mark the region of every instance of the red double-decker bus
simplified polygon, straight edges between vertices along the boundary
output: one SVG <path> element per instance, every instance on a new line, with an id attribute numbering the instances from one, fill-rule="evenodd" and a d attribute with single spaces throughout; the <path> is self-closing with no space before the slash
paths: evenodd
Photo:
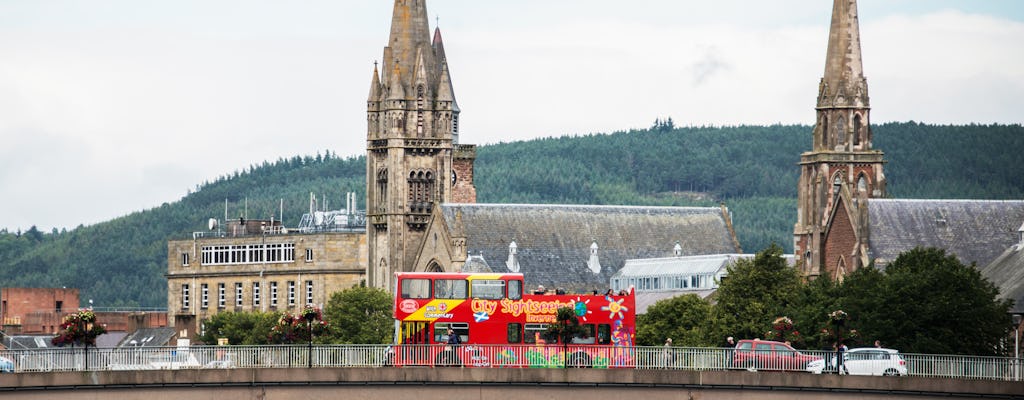
<path id="1" fill-rule="evenodd" d="M 634 364 L 632 350 L 635 331 L 635 298 L 632 290 L 627 294 L 575 294 L 527 292 L 522 274 L 505 273 L 396 273 L 394 317 L 395 321 L 394 365 L 545 367 L 630 367 Z M 585 333 L 572 338 L 568 343 L 558 343 L 557 338 L 546 334 L 549 324 L 556 322 L 556 311 L 562 307 L 572 307 Z M 460 345 L 449 345 L 449 327 L 459 338 Z"/>

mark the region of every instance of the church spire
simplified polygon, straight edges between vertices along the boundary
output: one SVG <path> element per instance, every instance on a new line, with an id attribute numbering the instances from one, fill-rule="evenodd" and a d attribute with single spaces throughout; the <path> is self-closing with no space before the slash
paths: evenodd
<path id="1" fill-rule="evenodd" d="M 832 89 L 831 95 L 842 89 L 857 89 L 860 85 L 866 89 L 866 81 L 863 74 L 857 7 L 856 0 L 834 0 L 834 5 L 829 38 L 823 84 Z M 868 106 L 866 95 L 861 106 Z M 856 93 L 845 93 L 849 96 Z"/>
<path id="2" fill-rule="evenodd" d="M 809 277 L 827 275 L 840 280 L 843 274 L 868 264 L 867 250 L 869 233 L 866 203 L 872 198 L 884 197 L 886 180 L 883 171 L 883 153 L 872 148 L 873 135 L 870 124 L 870 108 L 867 83 L 863 70 L 856 0 L 834 0 L 824 74 L 820 82 L 816 107 L 817 120 L 814 128 L 812 150 L 801 154 L 801 175 L 798 187 L 798 216 L 794 231 L 794 249 L 797 266 Z"/>
<path id="3" fill-rule="evenodd" d="M 395 0 L 389 40 L 385 52 L 385 58 L 384 62 L 396 65 L 404 72 L 407 79 L 413 76 L 410 72 L 414 71 L 417 54 L 424 48 L 429 48 L 431 39 L 427 14 L 425 0 Z M 433 60 L 427 60 L 431 65 Z M 403 82 L 404 85 L 411 82 Z M 385 76 L 386 81 L 390 80 Z"/>
<path id="4" fill-rule="evenodd" d="M 475 202 L 475 189 L 472 178 L 476 146 L 459 144 L 458 111 L 439 31 L 429 30 L 425 0 L 394 0 L 393 16 L 388 41 L 384 49 L 379 71 L 375 68 L 367 104 L 367 225 L 369 268 L 367 282 L 374 287 L 391 289 L 390 278 L 395 271 L 422 271 L 429 268 L 440 268 L 450 271 L 460 266 L 453 261 L 440 265 L 427 265 L 429 258 L 419 259 L 417 252 L 427 240 L 427 229 L 440 214 L 438 205 L 453 202 Z"/>

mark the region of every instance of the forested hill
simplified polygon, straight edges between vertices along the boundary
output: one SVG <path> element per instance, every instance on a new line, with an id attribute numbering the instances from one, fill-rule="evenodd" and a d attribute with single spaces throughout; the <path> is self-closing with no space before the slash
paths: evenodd
<path id="1" fill-rule="evenodd" d="M 790 125 L 675 128 L 661 124 L 652 129 L 479 146 L 475 175 L 480 203 L 548 203 L 662 205 L 715 205 L 723 201 L 730 208 L 742 248 L 751 253 L 776 242 L 791 252 L 799 156 L 811 146 L 811 127 Z M 251 219 L 276 215 L 283 199 L 286 226 L 296 226 L 302 213 L 308 209 L 309 192 L 330 199 L 331 209 L 343 208 L 345 192 L 354 191 L 360 200 L 365 199 L 365 158 L 340 158 L 327 154 L 265 162 L 199 186 L 181 200 L 95 225 L 45 233 L 32 229 L 26 232 L 0 232 L 0 287 L 80 287 L 83 299 L 94 299 L 96 306 L 166 306 L 167 240 L 190 237 L 191 232 L 203 230 L 209 217 L 223 217 L 226 199 L 230 218 L 237 218 L 246 202 Z M 898 198 L 1024 199 L 1024 172 L 1019 160 L 1024 151 L 1024 127 L 1017 125 L 934 126 L 910 122 L 874 126 L 874 147 L 885 152 L 889 197 Z"/>

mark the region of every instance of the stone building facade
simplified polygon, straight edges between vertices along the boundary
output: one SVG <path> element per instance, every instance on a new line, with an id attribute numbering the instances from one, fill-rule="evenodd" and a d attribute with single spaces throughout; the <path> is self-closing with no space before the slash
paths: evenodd
<path id="1" fill-rule="evenodd" d="M 168 312 L 171 325 L 177 329 L 180 337 L 194 338 L 202 332 L 202 322 L 221 311 L 278 311 L 297 312 L 308 303 L 322 308 L 332 293 L 356 286 L 365 280 L 367 253 L 366 235 L 364 230 L 307 233 L 289 232 L 280 226 L 280 221 L 230 221 L 224 232 L 194 234 L 192 239 L 168 241 Z"/>
<path id="2" fill-rule="evenodd" d="M 436 206 L 450 201 L 475 202 L 476 196 L 473 180 L 474 146 L 459 144 L 459 108 L 456 101 L 440 31 L 435 29 L 432 38 L 429 28 L 425 0 L 395 0 L 389 39 L 379 68 L 375 65 L 367 105 L 367 230 L 370 265 L 368 279 L 370 286 L 389 289 L 393 272 L 420 270 L 415 261 L 427 238 L 425 231 Z M 447 262 L 433 267 L 444 271 L 452 270 L 453 265 Z"/>
<path id="3" fill-rule="evenodd" d="M 868 86 L 863 71 L 856 0 L 834 0 L 824 77 L 820 81 L 816 108 L 817 118 L 813 133 L 812 150 L 802 154 L 800 162 L 801 174 L 798 186 L 797 221 L 794 228 L 794 253 L 796 265 L 809 278 L 825 275 L 837 279 L 869 263 L 868 256 L 869 235 L 867 205 L 869 199 L 886 197 L 886 180 L 883 171 L 883 152 L 872 148 Z"/>

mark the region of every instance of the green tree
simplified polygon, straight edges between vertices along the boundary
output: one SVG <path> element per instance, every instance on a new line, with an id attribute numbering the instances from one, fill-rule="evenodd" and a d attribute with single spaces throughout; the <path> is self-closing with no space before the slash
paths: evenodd
<path id="1" fill-rule="evenodd" d="M 805 348 L 831 350 L 832 342 L 825 331 L 829 322 L 829 313 L 839 308 L 840 297 L 838 284 L 825 274 L 815 279 L 802 285 L 793 295 L 792 299 L 784 314 L 792 317 L 795 327 L 799 331 L 803 342 L 793 341 L 794 345 L 801 346 Z"/>
<path id="2" fill-rule="evenodd" d="M 672 338 L 675 346 L 717 346 L 715 342 L 710 339 L 709 325 L 711 313 L 711 306 L 708 302 L 694 294 L 687 294 L 659 301 L 647 309 L 646 313 L 637 317 L 637 330 L 636 339 L 637 345 L 646 346 L 655 346 L 660 345 L 668 338 Z"/>
<path id="3" fill-rule="evenodd" d="M 954 255 L 948 255 L 943 249 L 927 248 L 916 248 L 898 256 L 886 269 L 878 290 L 870 295 L 873 300 L 871 307 L 875 312 L 868 318 L 861 319 L 859 323 L 863 332 L 873 333 L 888 346 L 910 353 L 989 355 L 998 355 L 1000 342 L 1008 335 L 1011 325 L 1009 318 L 1010 301 L 998 299 L 998 289 L 983 277 L 973 265 L 965 265 Z"/>
<path id="4" fill-rule="evenodd" d="M 280 312 L 221 312 L 216 314 L 204 323 L 204 330 L 198 338 L 200 342 L 210 345 L 217 344 L 218 338 L 227 338 L 230 345 L 256 345 L 269 344 L 268 335 L 281 316 Z"/>
<path id="5" fill-rule="evenodd" d="M 740 259 L 727 268 L 727 277 L 723 279 L 716 293 L 716 304 L 712 312 L 715 325 L 714 333 L 716 342 L 720 342 L 727 336 L 733 336 L 737 338 L 761 338 L 769 331 L 773 319 L 783 314 L 791 300 L 802 284 L 799 272 L 787 264 L 786 260 L 782 257 L 783 249 L 777 245 L 773 244 L 767 248 L 757 253 L 753 259 Z"/>
<path id="6" fill-rule="evenodd" d="M 394 324 L 393 313 L 393 297 L 388 293 L 380 289 L 358 286 L 338 292 L 332 294 L 325 308 L 326 318 L 331 321 L 334 326 L 330 335 L 330 340 L 335 343 L 360 344 L 385 344 L 392 343 Z"/>

